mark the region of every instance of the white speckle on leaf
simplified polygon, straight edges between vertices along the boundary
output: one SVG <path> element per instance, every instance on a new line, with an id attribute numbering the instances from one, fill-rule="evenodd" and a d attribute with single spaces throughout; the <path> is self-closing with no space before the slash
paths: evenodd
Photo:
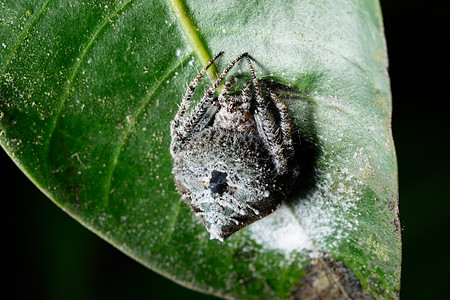
<path id="1" fill-rule="evenodd" d="M 306 233 L 300 225 L 292 211 L 286 204 L 282 204 L 274 213 L 263 219 L 249 226 L 248 230 L 250 231 L 251 237 L 256 243 L 266 246 L 270 249 L 283 251 L 287 256 L 294 250 L 300 251 L 304 249 L 312 249 L 312 243 Z"/>
<path id="2" fill-rule="evenodd" d="M 360 199 L 355 190 L 355 180 L 351 180 L 352 176 L 347 169 L 343 169 L 321 175 L 315 188 L 308 193 L 304 198 L 296 200 L 292 203 L 293 210 L 289 204 L 283 203 L 280 208 L 271 215 L 249 226 L 250 238 L 267 249 L 277 250 L 288 256 L 294 251 L 301 252 L 308 251 L 314 253 L 337 247 L 341 240 L 345 240 L 351 231 L 357 230 L 358 225 L 357 214 L 355 210 L 356 204 Z"/>
<path id="3" fill-rule="evenodd" d="M 86 169 L 87 167 L 84 165 L 79 156 L 79 153 L 75 153 L 70 157 L 72 158 L 76 158 L 82 167 Z"/>

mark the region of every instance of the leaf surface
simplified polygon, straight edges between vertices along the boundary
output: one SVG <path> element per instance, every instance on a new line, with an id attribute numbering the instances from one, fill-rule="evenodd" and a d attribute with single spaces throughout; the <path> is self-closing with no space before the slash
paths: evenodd
<path id="1" fill-rule="evenodd" d="M 328 278 L 329 288 L 315 292 L 330 296 L 396 298 L 400 279 L 401 242 L 397 206 L 397 172 L 395 151 L 390 129 L 391 103 L 386 52 L 380 9 L 377 1 L 254 1 L 248 2 L 187 1 L 182 9 L 186 16 L 180 16 L 176 1 L 24 1 L 2 3 L 0 9 L 0 143 L 15 162 L 50 199 L 87 227 L 136 260 L 184 285 L 208 293 L 229 297 L 267 299 L 305 297 L 315 282 Z M 209 238 L 201 223 L 180 199 L 172 181 L 169 126 L 188 84 L 212 53 L 227 52 L 218 62 L 218 71 L 239 54 L 248 51 L 254 60 L 257 74 L 274 88 L 288 107 L 300 141 L 299 152 L 303 174 L 291 197 L 272 215 L 240 231 L 222 243 Z M 251 78 L 244 63 L 233 70 L 243 83 Z M 211 83 L 205 78 L 196 97 Z M 348 287 L 351 281 L 361 282 L 359 287 Z M 187 16 L 188 27 L 181 25 Z"/>

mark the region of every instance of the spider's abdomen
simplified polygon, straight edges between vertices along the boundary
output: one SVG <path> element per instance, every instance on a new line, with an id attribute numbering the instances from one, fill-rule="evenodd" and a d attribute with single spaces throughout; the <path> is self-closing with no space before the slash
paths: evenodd
<path id="1" fill-rule="evenodd" d="M 280 185 L 277 181 L 277 175 L 274 169 L 274 165 L 260 137 L 254 133 L 233 131 L 215 127 L 210 127 L 194 135 L 176 157 L 173 171 L 175 182 L 184 199 L 202 220 L 212 238 L 223 239 L 240 229 L 269 214 L 277 207 L 280 198 L 278 194 Z"/>

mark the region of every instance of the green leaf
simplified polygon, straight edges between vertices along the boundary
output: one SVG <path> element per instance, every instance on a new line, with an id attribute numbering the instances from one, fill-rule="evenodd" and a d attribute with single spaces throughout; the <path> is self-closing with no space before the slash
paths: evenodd
<path id="1" fill-rule="evenodd" d="M 401 242 L 397 203 L 397 175 L 395 151 L 390 129 L 391 103 L 385 42 L 379 4 L 376 0 L 280 1 L 204 1 L 200 2 L 158 1 L 79 1 L 3 1 L 0 8 L 0 143 L 25 174 L 55 203 L 87 227 L 142 264 L 188 287 L 221 296 L 243 298 L 306 298 L 313 293 L 327 298 L 397 298 L 400 278 Z M 273 86 L 288 107 L 300 141 L 299 153 L 302 176 L 291 197 L 273 214 L 240 231 L 223 242 L 210 240 L 206 231 L 175 190 L 171 174 L 172 162 L 168 149 L 170 141 L 169 126 L 187 85 L 210 57 L 220 51 L 227 52 L 218 62 L 219 70 L 240 53 L 249 52 L 254 60 L 257 75 Z M 237 66 L 242 82 L 250 78 L 246 65 Z M 203 89 L 211 83 L 203 79 Z"/>

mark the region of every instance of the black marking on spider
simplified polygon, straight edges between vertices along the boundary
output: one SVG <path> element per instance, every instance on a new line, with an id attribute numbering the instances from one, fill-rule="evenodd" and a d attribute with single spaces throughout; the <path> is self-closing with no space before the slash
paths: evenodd
<path id="1" fill-rule="evenodd" d="M 187 88 L 178 111 L 171 124 L 171 142 L 170 149 L 174 162 L 173 172 L 175 184 L 183 199 L 202 221 L 211 237 L 221 240 L 250 224 L 272 213 L 286 196 L 286 192 L 292 184 L 298 172 L 293 170 L 292 163 L 294 152 L 290 121 L 287 108 L 267 86 L 268 100 L 263 97 L 253 66 L 247 53 L 243 53 L 230 63 L 189 114 L 187 114 L 195 89 L 206 71 L 223 52 L 220 52 L 203 68 Z M 217 98 L 213 97 L 216 90 L 232 67 L 243 58 L 247 59 L 253 80 L 244 87 L 240 95 L 229 93 L 235 79 L 230 78 Z M 275 111 L 270 110 L 268 101 L 271 101 Z"/>
<path id="2" fill-rule="evenodd" d="M 227 175 L 227 173 L 218 171 L 217 170 L 213 170 L 211 174 L 211 176 L 209 188 L 211 191 L 212 198 L 213 197 L 217 194 L 222 195 L 227 189 L 228 185 L 226 181 Z"/>

